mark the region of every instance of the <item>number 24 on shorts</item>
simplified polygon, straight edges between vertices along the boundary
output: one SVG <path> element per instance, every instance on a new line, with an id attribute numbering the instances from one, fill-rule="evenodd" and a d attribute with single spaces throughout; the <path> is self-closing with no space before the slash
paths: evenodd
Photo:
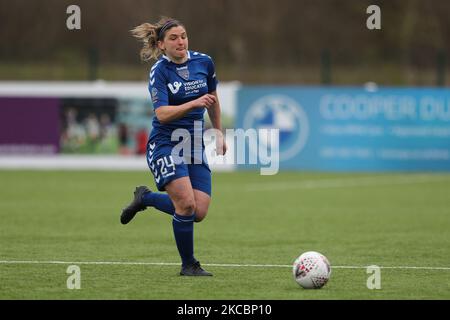
<path id="1" fill-rule="evenodd" d="M 167 156 L 165 156 L 156 160 L 156 166 L 154 165 L 151 166 L 152 169 L 155 177 L 155 179 L 158 183 L 161 175 L 164 178 L 168 177 L 175 174 L 175 164 L 173 159 L 171 155 Z"/>

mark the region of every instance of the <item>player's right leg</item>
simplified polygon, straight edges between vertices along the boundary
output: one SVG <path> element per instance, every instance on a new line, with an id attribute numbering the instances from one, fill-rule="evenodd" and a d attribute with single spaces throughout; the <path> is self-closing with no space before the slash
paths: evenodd
<path id="1" fill-rule="evenodd" d="M 122 224 L 126 224 L 130 222 L 138 212 L 145 210 L 147 206 L 143 203 L 142 199 L 144 194 L 151 191 L 145 186 L 140 186 L 135 188 L 133 199 L 129 205 L 122 210 L 122 214 L 121 215 L 120 220 Z"/>
<path id="2" fill-rule="evenodd" d="M 156 143 L 150 142 L 147 145 L 147 163 L 154 177 L 155 183 L 159 191 L 165 191 L 164 187 L 170 180 L 175 179 L 180 176 L 186 175 L 181 169 L 177 173 L 171 154 L 172 146 L 169 144 L 161 144 L 156 147 Z M 122 224 L 127 224 L 134 218 L 137 213 L 144 210 L 148 207 L 153 207 L 172 216 L 175 212 L 174 206 L 167 193 L 151 192 L 146 186 L 141 186 L 136 188 L 132 202 L 127 207 L 123 209 L 120 219 Z"/>

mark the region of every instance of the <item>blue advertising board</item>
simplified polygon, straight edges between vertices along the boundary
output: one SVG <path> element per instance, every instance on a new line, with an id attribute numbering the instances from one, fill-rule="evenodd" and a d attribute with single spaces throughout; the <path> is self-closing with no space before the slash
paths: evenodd
<path id="1" fill-rule="evenodd" d="M 290 169 L 340 171 L 450 171 L 450 90 L 430 88 L 379 88 L 372 90 L 356 87 L 261 87 L 243 86 L 238 93 L 238 110 L 236 120 L 236 128 L 249 129 L 279 129 L 279 157 L 280 169 Z"/>

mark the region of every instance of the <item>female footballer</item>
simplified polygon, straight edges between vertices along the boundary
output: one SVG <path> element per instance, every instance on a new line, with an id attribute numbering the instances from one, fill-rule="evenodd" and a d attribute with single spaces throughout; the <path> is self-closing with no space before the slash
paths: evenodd
<path id="1" fill-rule="evenodd" d="M 132 35 L 144 43 L 140 54 L 143 61 L 157 60 L 150 70 L 149 89 L 155 114 L 147 145 L 147 163 L 153 175 L 158 190 L 168 193 L 151 192 L 146 186 L 137 187 L 134 193 L 134 199 L 121 213 L 121 224 L 128 224 L 139 211 L 152 207 L 172 216 L 172 223 L 175 240 L 182 262 L 180 275 L 189 276 L 212 276 L 212 274 L 204 270 L 194 255 L 194 222 L 200 222 L 206 217 L 211 198 L 211 172 L 205 157 L 203 138 L 204 123 L 203 114 L 207 110 L 213 127 L 216 129 L 216 154 L 225 155 L 227 147 L 222 134 L 220 105 L 216 89 L 217 81 L 213 61 L 208 55 L 188 50 L 188 39 L 186 28 L 177 20 L 170 18 L 163 18 L 155 24 L 144 23 L 131 30 Z M 180 140 L 186 148 L 179 148 Z"/>

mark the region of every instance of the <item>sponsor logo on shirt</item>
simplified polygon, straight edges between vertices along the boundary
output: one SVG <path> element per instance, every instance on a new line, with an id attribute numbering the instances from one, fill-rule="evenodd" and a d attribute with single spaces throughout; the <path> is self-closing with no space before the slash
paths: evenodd
<path id="1" fill-rule="evenodd" d="M 176 94 L 179 90 L 182 84 L 181 82 L 174 82 L 173 84 L 171 83 L 168 84 L 168 86 L 170 90 L 173 93 L 171 94 Z"/>
<path id="2" fill-rule="evenodd" d="M 205 80 L 201 79 L 200 80 L 196 80 L 188 82 L 185 82 L 184 85 L 185 94 L 188 95 L 193 94 L 197 94 L 199 93 L 201 88 L 207 87 L 207 83 Z"/>

